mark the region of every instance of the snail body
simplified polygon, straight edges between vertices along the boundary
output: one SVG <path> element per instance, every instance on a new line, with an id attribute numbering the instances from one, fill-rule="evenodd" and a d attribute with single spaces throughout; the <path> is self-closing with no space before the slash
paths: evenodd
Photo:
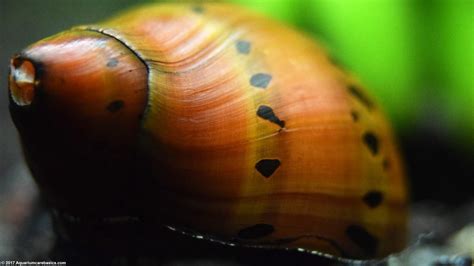
<path id="1" fill-rule="evenodd" d="M 11 114 L 20 134 L 28 164 L 48 204 L 58 212 L 75 219 L 101 218 L 110 221 L 118 217 L 138 217 L 232 243 L 318 251 L 340 257 L 355 258 L 380 257 L 401 249 L 405 245 L 406 219 L 406 195 L 403 170 L 390 127 L 380 110 L 354 78 L 336 66 L 318 44 L 298 32 L 236 6 L 225 4 L 207 4 L 200 6 L 161 4 L 137 8 L 99 24 L 79 26 L 34 44 L 12 59 L 10 76 Z"/>

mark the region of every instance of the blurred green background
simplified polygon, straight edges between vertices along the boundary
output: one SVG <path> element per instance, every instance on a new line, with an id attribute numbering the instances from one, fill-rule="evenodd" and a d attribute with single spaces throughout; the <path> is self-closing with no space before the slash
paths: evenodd
<path id="1" fill-rule="evenodd" d="M 356 74 L 378 100 L 392 121 L 400 139 L 412 180 L 415 199 L 423 199 L 435 194 L 434 198 L 449 201 L 459 196 L 463 199 L 473 197 L 468 181 L 473 179 L 474 136 L 474 0 L 409 1 L 405 0 L 320 0 L 309 1 L 297 0 L 280 1 L 248 0 L 231 0 L 231 2 L 240 3 L 306 32 L 325 44 L 331 53 L 350 71 Z M 42 0 L 0 0 L 0 83 L 4 89 L 0 96 L 0 177 L 11 167 L 20 160 L 20 148 L 13 125 L 8 115 L 7 82 L 8 63 L 11 55 L 33 42 L 77 24 L 94 22 L 105 18 L 125 8 L 141 3 L 154 1 L 120 0 Z"/>

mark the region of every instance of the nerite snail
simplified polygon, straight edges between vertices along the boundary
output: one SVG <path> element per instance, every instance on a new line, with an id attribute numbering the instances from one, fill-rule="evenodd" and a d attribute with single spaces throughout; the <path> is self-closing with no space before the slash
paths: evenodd
<path id="1" fill-rule="evenodd" d="M 342 257 L 362 258 L 379 257 L 401 249 L 405 244 L 406 194 L 402 167 L 390 128 L 379 109 L 354 78 L 333 64 L 323 49 L 310 39 L 282 25 L 237 7 L 225 4 L 208 4 L 197 7 L 188 5 L 163 4 L 145 6 L 125 13 L 99 24 L 76 27 L 33 44 L 11 60 L 10 75 L 11 114 L 20 133 L 27 162 L 48 204 L 63 217 L 105 219 L 110 222 L 121 217 L 149 217 L 158 223 L 191 230 L 218 239 L 240 243 L 319 251 Z"/>

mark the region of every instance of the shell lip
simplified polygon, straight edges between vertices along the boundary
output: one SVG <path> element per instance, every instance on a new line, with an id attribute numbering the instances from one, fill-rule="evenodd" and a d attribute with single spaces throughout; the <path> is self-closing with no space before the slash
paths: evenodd
<path id="1" fill-rule="evenodd" d="M 204 240 L 224 246 L 233 247 L 254 248 L 264 250 L 277 250 L 289 252 L 303 253 L 311 256 L 315 256 L 339 263 L 343 263 L 349 265 L 378 265 L 389 258 L 375 259 L 366 259 L 368 260 L 346 258 L 318 251 L 300 247 L 287 247 L 271 242 L 263 242 L 247 243 L 235 238 L 228 238 L 217 237 L 213 235 L 199 233 L 193 230 L 186 228 L 167 225 L 163 225 L 167 229 L 185 236 L 200 240 Z"/>
<path id="2" fill-rule="evenodd" d="M 310 259 L 312 255 L 317 259 L 323 259 L 328 261 L 337 265 L 357 265 L 361 266 L 370 265 L 386 265 L 391 260 L 402 260 L 411 254 L 417 247 L 430 241 L 431 234 L 421 234 L 416 241 L 401 251 L 393 253 L 385 257 L 369 259 L 358 259 L 333 255 L 319 251 L 301 247 L 285 247 L 283 242 L 276 241 L 272 242 L 267 241 L 251 242 L 251 243 L 242 241 L 242 239 L 229 237 L 229 238 L 203 233 L 184 227 L 171 225 L 163 223 L 159 223 L 152 226 L 161 232 L 168 231 L 190 239 L 194 239 L 198 241 L 207 241 L 210 243 L 225 247 L 234 248 L 247 248 L 256 249 L 264 251 L 290 252 L 294 254 L 302 254 Z M 79 228 L 92 228 L 99 226 L 110 225 L 117 227 L 117 225 L 126 228 L 130 226 L 142 227 L 147 225 L 146 218 L 142 215 L 133 215 L 101 217 L 100 219 L 93 219 L 79 216 L 63 211 L 52 209 L 54 219 L 59 219 L 61 224 L 73 225 Z M 74 239 L 68 234 L 62 231 L 62 238 L 70 241 Z M 88 234 L 81 233 L 81 237 Z"/>

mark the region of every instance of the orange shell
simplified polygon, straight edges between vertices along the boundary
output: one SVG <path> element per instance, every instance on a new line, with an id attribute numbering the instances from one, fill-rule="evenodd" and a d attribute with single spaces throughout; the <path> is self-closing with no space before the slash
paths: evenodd
<path id="1" fill-rule="evenodd" d="M 389 125 L 380 110 L 355 79 L 333 64 L 325 51 L 311 39 L 289 28 L 235 6 L 224 4 L 206 4 L 197 8 L 187 5 L 164 4 L 147 6 L 132 10 L 101 24 L 76 27 L 73 31 L 95 32 L 118 41 L 132 50 L 148 70 L 148 100 L 136 144 L 142 169 L 118 186 L 134 183 L 133 190 L 143 188 L 146 192 L 139 201 L 148 216 L 155 217 L 159 222 L 221 239 L 243 243 L 322 251 L 336 256 L 362 258 L 383 256 L 403 248 L 406 240 L 406 186 L 401 162 Z M 62 208 L 73 214 L 87 212 L 79 203 L 66 197 L 65 202 L 76 202 L 73 208 L 63 203 Z M 67 184 L 61 184 L 66 191 L 75 190 Z M 92 110 L 98 116 L 105 110 Z M 99 184 L 100 189 L 107 188 L 107 184 Z M 101 203 L 100 197 L 90 199 Z"/>

